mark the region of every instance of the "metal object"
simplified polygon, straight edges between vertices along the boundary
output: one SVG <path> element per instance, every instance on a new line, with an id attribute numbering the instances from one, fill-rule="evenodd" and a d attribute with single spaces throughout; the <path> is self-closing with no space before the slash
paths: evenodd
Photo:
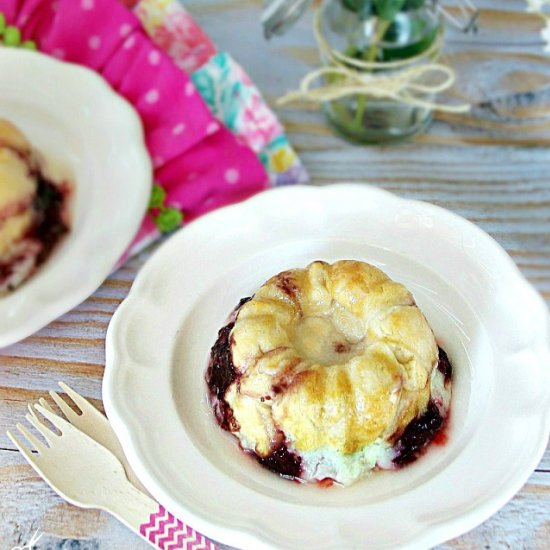
<path id="1" fill-rule="evenodd" d="M 265 37 L 269 39 L 274 35 L 281 35 L 296 22 L 310 5 L 311 0 L 264 0 L 264 9 L 262 15 L 261 21 L 264 31 Z"/>
<path id="2" fill-rule="evenodd" d="M 471 0 L 459 0 L 457 3 L 458 14 L 452 13 L 449 8 L 442 5 L 442 2 L 437 2 L 437 8 L 445 19 L 456 28 L 462 32 L 467 33 L 471 32 L 476 33 L 478 29 L 477 23 L 480 14 L 479 10 Z"/>
<path id="3" fill-rule="evenodd" d="M 264 0 L 264 8 L 261 20 L 265 37 L 269 39 L 274 35 L 282 35 L 299 19 L 312 2 L 312 0 Z M 465 33 L 478 31 L 477 23 L 479 16 L 479 10 L 475 5 L 472 0 L 458 0 L 457 5 L 458 13 L 452 13 L 456 10 L 451 11 L 438 0 L 432 0 L 444 18 L 452 25 L 456 28 Z"/>

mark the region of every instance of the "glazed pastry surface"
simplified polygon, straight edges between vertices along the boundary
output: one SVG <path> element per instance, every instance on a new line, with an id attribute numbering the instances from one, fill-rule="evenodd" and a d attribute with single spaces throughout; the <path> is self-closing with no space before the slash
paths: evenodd
<path id="1" fill-rule="evenodd" d="M 253 450 L 258 456 L 267 456 L 283 437 L 295 452 L 304 455 L 323 453 L 344 457 L 355 456 L 373 446 L 389 447 L 403 432 L 408 424 L 426 410 L 429 401 L 432 375 L 438 361 L 438 348 L 431 328 L 406 287 L 393 281 L 378 268 L 360 261 L 342 260 L 331 264 L 317 261 L 304 268 L 285 271 L 271 278 L 239 309 L 231 335 L 232 360 L 239 379 L 227 389 L 225 397 L 238 427 L 236 433 L 245 449 Z"/>

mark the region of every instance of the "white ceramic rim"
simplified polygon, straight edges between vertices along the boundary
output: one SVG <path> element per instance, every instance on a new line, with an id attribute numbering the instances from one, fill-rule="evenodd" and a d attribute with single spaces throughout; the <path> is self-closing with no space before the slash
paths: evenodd
<path id="1" fill-rule="evenodd" d="M 21 128 L 33 146 L 45 159 L 46 172 L 56 181 L 64 177 L 75 178 L 72 200 L 72 228 L 48 259 L 29 280 L 13 293 L 0 299 L 0 347 L 8 346 L 32 334 L 56 318 L 78 305 L 96 290 L 113 269 L 137 232 L 147 208 L 152 180 L 152 167 L 146 147 L 140 118 L 128 102 L 112 90 L 101 76 L 82 66 L 63 62 L 39 53 L 11 48 L 0 48 L 0 64 L 3 81 L 0 85 L 0 116 L 6 117 Z"/>
<path id="2" fill-rule="evenodd" d="M 339 184 L 325 187 L 296 186 L 268 191 L 240 204 L 218 210 L 192 223 L 165 243 L 141 270 L 128 296 L 116 312 L 107 332 L 106 367 L 103 388 L 105 408 L 134 470 L 156 498 L 185 521 L 214 540 L 242 548 L 350 548 L 358 545 L 347 538 L 349 530 L 385 528 L 373 547 L 427 548 L 462 534 L 486 520 L 518 492 L 542 457 L 550 430 L 550 392 L 549 385 L 550 343 L 549 316 L 545 303 L 498 244 L 475 225 L 450 212 L 428 203 L 399 198 L 389 192 L 359 184 Z M 200 286 L 214 265 L 222 276 L 231 275 L 226 253 L 228 247 L 245 257 L 277 242 L 289 244 L 322 227 L 327 215 L 343 222 L 324 229 L 332 236 L 349 235 L 370 216 L 380 225 L 377 244 L 402 254 L 415 250 L 417 261 L 442 257 L 436 269 L 449 270 L 441 243 L 454 246 L 448 253 L 462 259 L 465 266 L 479 268 L 473 288 L 481 290 L 479 307 L 488 315 L 483 324 L 493 344 L 494 365 L 488 366 L 495 378 L 484 377 L 486 402 L 474 418 L 480 426 L 445 468 L 405 494 L 345 509 L 330 504 L 325 506 L 293 504 L 257 492 L 220 472 L 201 451 L 179 421 L 174 421 L 171 368 L 175 335 L 171 326 L 155 328 L 164 315 L 170 316 L 174 301 L 167 294 L 178 262 L 183 272 L 205 269 L 195 279 Z M 186 468 L 170 479 L 166 474 L 182 458 L 170 456 L 170 447 L 176 445 L 185 454 Z M 501 446 L 496 465 L 492 438 Z M 223 509 L 212 503 L 214 499 L 233 506 Z M 452 271 L 447 275 L 458 279 L 462 274 Z M 402 516 L 405 529 L 393 519 Z M 177 444 L 165 436 L 177 434 Z M 269 225 L 280 223 L 272 233 Z"/>

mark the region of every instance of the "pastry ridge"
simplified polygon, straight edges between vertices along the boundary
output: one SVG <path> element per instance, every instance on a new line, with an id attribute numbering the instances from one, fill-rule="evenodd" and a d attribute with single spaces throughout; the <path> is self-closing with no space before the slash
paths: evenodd
<path id="1" fill-rule="evenodd" d="M 346 455 L 353 454 L 382 437 L 389 442 L 397 439 L 412 419 L 426 410 L 430 396 L 430 376 L 438 361 L 438 348 L 431 328 L 404 285 L 393 281 L 377 267 L 355 260 L 341 260 L 331 264 L 319 260 L 304 268 L 284 271 L 272 277 L 239 309 L 231 335 L 233 364 L 240 376 L 239 383 L 229 388 L 225 398 L 238 424 L 240 441 L 261 456 L 268 454 L 282 432 L 295 450 L 304 452 L 328 449 Z"/>

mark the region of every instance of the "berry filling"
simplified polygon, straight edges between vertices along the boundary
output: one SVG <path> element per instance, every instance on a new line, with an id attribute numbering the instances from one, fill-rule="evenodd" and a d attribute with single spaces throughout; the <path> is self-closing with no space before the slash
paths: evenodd
<path id="1" fill-rule="evenodd" d="M 63 235 L 70 230 L 64 219 L 64 210 L 68 191 L 55 185 L 42 176 L 42 173 L 33 174 L 37 181 L 37 192 L 32 204 L 34 215 L 34 223 L 23 239 L 30 244 L 19 255 L 8 262 L 0 263 L 0 286 L 11 278 L 21 264 L 28 260 L 30 254 L 36 254 L 34 261 L 34 269 L 45 262 Z M 9 291 L 14 289 L 8 286 Z M 9 284 L 13 284 L 10 280 Z"/>
<path id="2" fill-rule="evenodd" d="M 452 367 L 447 355 L 445 351 L 440 347 L 438 347 L 439 353 L 439 359 L 438 363 L 437 368 L 443 375 L 445 384 L 451 383 L 452 373 Z"/>
<path id="3" fill-rule="evenodd" d="M 206 380 L 210 395 L 210 399 L 218 424 L 226 431 L 237 432 L 240 428 L 233 415 L 232 409 L 224 399 L 226 391 L 240 376 L 233 363 L 231 349 L 231 334 L 239 308 L 251 298 L 244 298 L 232 313 L 230 322 L 219 331 L 217 340 L 211 350 L 210 362 L 206 374 Z M 444 431 L 446 420 L 435 402 L 431 399 L 425 412 L 411 422 L 397 440 L 394 446 L 395 455 L 392 461 L 393 466 L 398 468 L 413 462 L 423 455 L 430 443 L 446 442 Z M 283 432 L 280 438 L 266 457 L 246 449 L 246 452 L 252 454 L 260 464 L 273 472 L 290 479 L 299 480 L 302 472 L 302 458 L 291 450 L 285 442 Z M 450 383 L 452 376 L 452 367 L 447 355 L 443 349 L 439 348 L 439 359 L 437 368 L 444 377 L 445 385 Z M 325 488 L 333 483 L 329 477 L 318 482 Z M 276 387 L 273 392 L 277 393 L 284 391 L 284 387 Z"/>
<path id="4" fill-rule="evenodd" d="M 63 190 L 46 179 L 40 174 L 37 174 L 38 187 L 36 196 L 33 205 L 36 215 L 37 221 L 33 227 L 30 237 L 38 241 L 42 244 L 42 248 L 37 258 L 37 266 L 45 261 L 51 253 L 53 249 L 63 235 L 67 233 L 69 229 L 63 218 L 64 207 L 67 192 Z"/>
<path id="5" fill-rule="evenodd" d="M 403 466 L 412 462 L 419 458 L 426 450 L 428 446 L 440 431 L 444 425 L 445 421 L 435 403 L 430 401 L 425 412 L 410 423 L 395 444 L 397 455 L 393 460 L 393 464 L 397 466 Z"/>
<path id="6" fill-rule="evenodd" d="M 288 449 L 287 445 L 283 441 L 273 449 L 270 454 L 265 457 L 262 457 L 254 453 L 256 460 L 263 466 L 273 472 L 290 479 L 299 479 L 302 471 L 301 464 L 301 458 L 296 454 Z"/>
<path id="7" fill-rule="evenodd" d="M 212 348 L 211 353 L 211 360 L 207 371 L 206 378 L 211 397 L 211 401 L 217 421 L 222 428 L 227 431 L 238 431 L 239 427 L 233 416 L 231 408 L 224 399 L 225 394 L 230 385 L 237 379 L 238 374 L 233 364 L 231 355 L 230 334 L 235 322 L 231 322 L 220 330 L 216 342 Z"/>

